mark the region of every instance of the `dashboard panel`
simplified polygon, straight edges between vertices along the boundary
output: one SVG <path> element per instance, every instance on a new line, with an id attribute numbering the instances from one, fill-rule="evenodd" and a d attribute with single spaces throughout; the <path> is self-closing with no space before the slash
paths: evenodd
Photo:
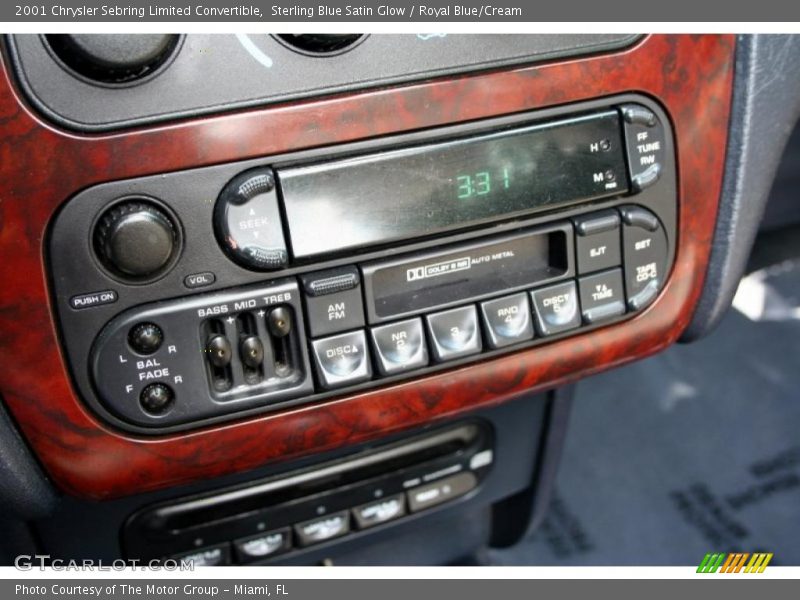
<path id="1" fill-rule="evenodd" d="M 6 66 L 0 102 L 6 133 L 1 168 L 13 201 L 3 203 L 0 255 L 15 257 L 0 263 L 6 285 L 0 291 L 0 304 L 9 324 L 0 344 L 6 360 L 2 397 L 55 484 L 72 495 L 94 499 L 115 498 L 234 473 L 372 440 L 492 406 L 531 391 L 540 391 L 656 352 L 676 340 L 688 324 L 701 291 L 715 226 L 725 156 L 707 149 L 726 146 L 734 57 L 734 36 L 651 36 L 629 47 L 587 57 L 438 78 L 121 131 L 90 135 L 59 130 L 37 115 L 15 85 Z M 523 291 L 535 302 L 538 287 L 593 273 L 580 271 L 574 241 L 590 224 L 631 223 L 631 211 L 643 205 L 664 229 L 662 282 L 647 302 L 631 306 L 631 293 L 625 295 L 621 311 L 595 321 L 584 312 L 582 329 L 548 338 L 540 323 L 528 339 L 445 361 L 446 352 L 431 343 L 432 367 L 332 385 L 310 355 L 333 331 L 290 339 L 283 362 L 294 366 L 289 395 L 263 404 L 259 399 L 239 410 L 189 415 L 175 411 L 156 416 L 126 413 L 100 381 L 113 371 L 98 352 L 93 373 L 88 359 L 98 332 L 126 309 L 138 312 L 191 301 L 240 285 L 258 286 L 259 297 L 299 291 L 308 275 L 324 272 L 323 285 L 342 285 L 341 275 L 362 276 L 371 335 L 382 323 L 373 288 L 376 273 L 397 266 L 405 273 L 430 266 L 437 252 L 455 251 L 433 265 L 454 264 L 466 246 L 523 234 L 528 251 L 557 273 L 465 295 L 460 300 L 434 299 L 407 314 L 390 311 L 387 322 L 424 315 L 428 336 L 436 336 L 431 314 L 495 300 Z M 624 187 L 608 195 L 574 190 L 564 204 L 531 211 L 472 215 L 467 220 L 433 230 L 360 241 L 357 247 L 303 248 L 298 242 L 330 243 L 309 232 L 293 233 L 304 221 L 291 216 L 292 181 L 303 183 L 303 170 L 338 169 L 350 156 L 377 157 L 388 150 L 436 151 L 443 140 L 475 139 L 484 134 L 590 114 L 623 120 L 629 106 L 644 107 L 663 123 L 665 149 L 661 179 L 647 190 L 627 162 Z M 268 166 L 277 177 L 289 246 L 260 255 L 256 270 L 218 245 L 213 213 L 224 187 L 240 174 Z M 115 254 L 104 263 L 96 220 L 108 217 L 108 231 L 137 211 L 166 231 L 171 244 L 156 260 L 155 270 L 139 270 L 145 257 Z M 138 324 L 154 324 L 169 336 L 173 332 L 150 312 L 121 317 L 98 339 L 124 345 Z M 450 190 L 468 200 L 488 188 L 487 170 L 474 168 Z M 312 316 L 306 287 L 301 304 L 287 297 L 265 307 L 291 309 L 301 333 Z M 223 334 L 204 321 L 189 324 L 200 366 L 209 336 Z M 214 391 L 217 380 L 212 369 L 191 379 Z M 488 328 L 473 321 L 488 345 L 496 342 Z M 199 290 L 187 284 L 191 275 L 212 287 Z M 151 407 L 164 400 L 163 392 L 150 390 Z M 249 310 L 247 296 L 230 298 Z M 121 198 L 129 204 L 110 214 Z M 139 330 L 145 342 L 154 330 Z M 614 271 L 622 260 L 601 267 Z M 352 343 L 333 345 L 334 354 Z M 146 387 L 131 389 L 141 399 Z"/>

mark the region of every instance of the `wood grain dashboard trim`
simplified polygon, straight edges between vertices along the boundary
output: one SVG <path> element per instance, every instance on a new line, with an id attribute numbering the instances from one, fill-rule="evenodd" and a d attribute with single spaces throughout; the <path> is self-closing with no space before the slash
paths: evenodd
<path id="1" fill-rule="evenodd" d="M 733 36 L 652 35 L 626 51 L 586 58 L 455 77 L 275 106 L 107 135 L 87 136 L 60 131 L 40 119 L 20 97 L 5 66 L 0 83 L 0 263 L 0 316 L 2 320 L 0 392 L 18 425 L 53 481 L 66 493 L 90 499 L 108 499 L 219 476 L 367 440 L 505 401 L 527 390 L 544 389 L 654 353 L 675 341 L 688 323 L 701 291 L 709 256 L 721 186 L 731 98 L 735 40 Z M 47 225 L 61 204 L 77 191 L 95 183 L 228 162 L 512 113 L 631 91 L 649 94 L 662 103 L 673 121 L 678 157 L 679 185 L 679 241 L 673 273 L 657 303 L 630 321 L 551 344 L 375 390 L 183 434 L 141 439 L 109 428 L 84 406 L 71 385 L 50 302 L 44 252 Z"/>

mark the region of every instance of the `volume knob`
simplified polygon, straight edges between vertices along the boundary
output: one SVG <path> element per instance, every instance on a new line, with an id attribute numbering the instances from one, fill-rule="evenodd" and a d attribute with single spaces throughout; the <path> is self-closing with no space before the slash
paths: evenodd
<path id="1" fill-rule="evenodd" d="M 179 248 L 179 232 L 173 220 L 165 211 L 148 201 L 128 200 L 117 204 L 105 212 L 98 221 L 94 234 L 95 251 L 103 264 L 116 275 L 135 280 L 147 279 L 163 273 L 172 263 Z"/>

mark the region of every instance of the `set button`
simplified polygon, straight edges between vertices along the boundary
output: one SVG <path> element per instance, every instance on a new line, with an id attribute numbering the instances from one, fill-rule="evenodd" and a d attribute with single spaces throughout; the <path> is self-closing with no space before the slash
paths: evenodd
<path id="1" fill-rule="evenodd" d="M 321 386 L 326 389 L 331 389 L 364 381 L 369 380 L 372 374 L 364 330 L 353 332 L 333 336 L 312 341 L 312 347 L 317 374 Z"/>
<path id="2" fill-rule="evenodd" d="M 471 305 L 431 314 L 426 316 L 428 330 L 431 338 L 434 359 L 438 362 L 443 362 L 465 356 L 479 353 L 482 348 L 482 343 L 478 323 L 477 311 L 475 305 Z"/>
<path id="3" fill-rule="evenodd" d="M 651 302 L 656 296 L 664 281 L 665 276 L 667 252 L 667 242 L 664 230 L 656 216 L 645 209 L 635 206 L 626 206 L 621 209 L 623 224 L 623 240 L 625 263 L 625 284 L 628 301 L 628 307 L 632 310 L 639 310 Z"/>
<path id="4" fill-rule="evenodd" d="M 421 318 L 417 318 L 372 328 L 371 334 L 377 357 L 376 365 L 381 375 L 390 375 L 407 370 L 422 367 L 428 364 L 428 353 L 424 337 L 422 322 Z"/>

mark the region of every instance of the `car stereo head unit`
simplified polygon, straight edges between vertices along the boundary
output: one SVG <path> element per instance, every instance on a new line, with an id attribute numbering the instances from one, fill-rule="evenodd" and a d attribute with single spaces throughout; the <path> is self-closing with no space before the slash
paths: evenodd
<path id="1" fill-rule="evenodd" d="M 447 368 L 616 323 L 651 305 L 664 285 L 674 259 L 678 212 L 674 148 L 668 118 L 656 102 L 639 95 L 624 96 L 356 143 L 99 185 L 81 192 L 66 203 L 53 222 L 48 243 L 55 304 L 74 381 L 88 405 L 117 427 L 144 433 L 169 431 L 320 399 Z"/>

